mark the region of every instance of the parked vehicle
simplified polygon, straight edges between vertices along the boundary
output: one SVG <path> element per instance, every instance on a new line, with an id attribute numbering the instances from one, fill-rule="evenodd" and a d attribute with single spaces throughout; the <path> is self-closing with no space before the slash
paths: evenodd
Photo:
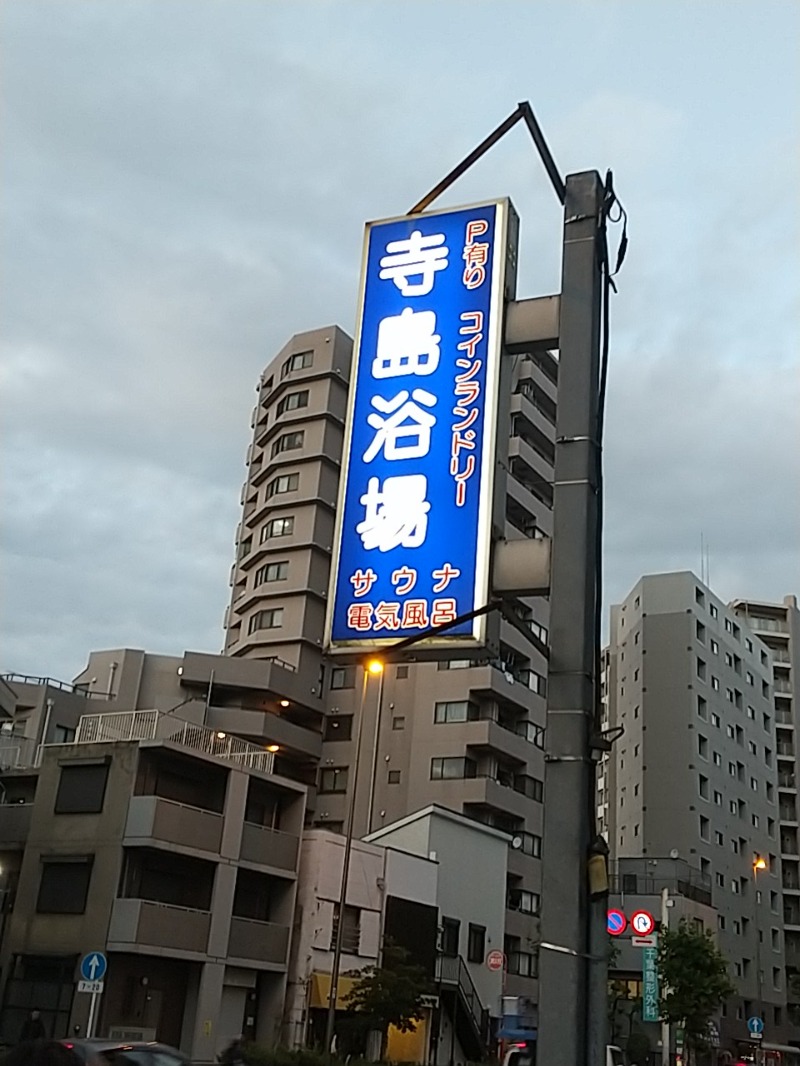
<path id="1" fill-rule="evenodd" d="M 519 1043 L 511 1045 L 505 1053 L 502 1062 L 502 1066 L 536 1066 L 536 1044 L 534 1040 L 526 1043 Z M 606 1066 L 625 1066 L 625 1056 L 621 1048 L 615 1045 L 606 1045 Z"/>
<path id="2" fill-rule="evenodd" d="M 97 1039 L 74 1040 L 64 1039 L 61 1043 L 74 1050 L 87 1066 L 192 1066 L 189 1060 L 181 1051 L 166 1045 L 155 1042 L 138 1042 L 126 1043 Z"/>

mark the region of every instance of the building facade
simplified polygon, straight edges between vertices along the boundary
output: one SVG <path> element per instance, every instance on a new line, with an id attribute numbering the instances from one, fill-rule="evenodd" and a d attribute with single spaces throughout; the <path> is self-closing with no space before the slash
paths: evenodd
<path id="1" fill-rule="evenodd" d="M 735 600 L 730 606 L 735 615 L 769 648 L 773 669 L 772 685 L 778 777 L 778 808 L 787 990 L 789 1009 L 793 1024 L 800 1025 L 800 849 L 798 839 L 800 801 L 798 797 L 798 781 L 800 772 L 796 715 L 795 687 L 800 668 L 800 614 L 795 596 L 786 596 L 781 604 L 750 600 Z"/>
<path id="2" fill-rule="evenodd" d="M 761 1012 L 765 1022 L 765 1039 L 781 1044 L 787 1035 L 787 995 L 782 904 L 778 792 L 779 777 L 770 649 L 693 574 L 686 572 L 642 577 L 623 603 L 611 608 L 610 642 L 605 663 L 608 726 L 625 728 L 603 768 L 601 808 L 613 860 L 673 855 L 685 860 L 711 882 L 712 903 L 717 913 L 718 940 L 739 993 L 722 1018 L 722 1036 L 730 1042 L 747 1039 L 746 1018 Z"/>
<path id="3" fill-rule="evenodd" d="M 453 659 L 438 663 L 406 661 L 388 664 L 382 675 L 363 684 L 361 667 L 324 659 L 322 643 L 352 345 L 337 326 L 296 335 L 262 374 L 255 412 L 231 584 L 231 602 L 225 615 L 225 651 L 233 657 L 287 662 L 324 700 L 324 720 L 314 824 L 342 832 L 353 778 L 359 715 L 366 708 L 354 830 L 358 836 L 375 831 L 430 803 L 446 807 L 511 835 L 520 843 L 508 860 L 507 927 L 509 954 L 524 970 L 508 973 L 509 994 L 535 996 L 535 961 L 527 962 L 537 933 L 542 821 L 543 755 L 541 740 L 545 717 L 548 612 L 545 599 L 518 597 L 513 607 L 529 637 L 504 620 L 499 628 L 497 651 L 478 661 Z M 500 439 L 507 439 L 505 533 L 508 539 L 540 538 L 552 534 L 552 491 L 558 363 L 548 351 L 506 357 L 509 419 L 500 429 Z"/>
<path id="4" fill-rule="evenodd" d="M 95 1031 L 124 1039 L 158 1039 L 184 1049 L 195 1062 L 210 1062 L 238 1032 L 270 1045 L 283 1037 L 284 1003 L 306 793 L 305 786 L 273 774 L 274 755 L 240 740 L 234 745 L 218 732 L 153 710 L 85 716 L 73 741 L 41 747 L 35 767 L 6 768 L 3 776 L 4 802 L 0 807 L 0 854 L 5 880 L 0 966 L 4 977 L 0 1026 L 4 1039 L 13 1044 L 31 1007 L 40 1007 L 48 1033 L 57 1037 L 87 1030 L 90 997 L 77 989 L 79 959 L 93 951 L 107 952 L 108 966 Z"/>

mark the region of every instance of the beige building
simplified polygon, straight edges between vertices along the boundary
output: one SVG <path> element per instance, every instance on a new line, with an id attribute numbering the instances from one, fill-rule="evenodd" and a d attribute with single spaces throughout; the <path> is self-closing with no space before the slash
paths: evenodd
<path id="1" fill-rule="evenodd" d="M 257 746 L 155 710 L 85 715 L 72 742 L 46 745 L 37 751 L 36 764 L 4 769 L 0 813 L 0 861 L 3 871 L 3 931 L 0 958 L 4 979 L 0 1029 L 5 1040 L 13 1044 L 31 1007 L 40 1007 L 48 1033 L 58 1037 L 87 1028 L 90 996 L 77 990 L 79 960 L 89 952 L 106 951 L 109 962 L 95 1032 L 127 1039 L 158 1039 L 182 1048 L 196 1062 L 212 1062 L 231 1037 L 243 1032 L 268 1045 L 281 1037 L 306 787 L 274 773 L 274 755 Z"/>
<path id="2" fill-rule="evenodd" d="M 225 650 L 230 656 L 285 663 L 322 695 L 325 713 L 314 824 L 341 832 L 353 783 L 354 749 L 363 688 L 361 668 L 324 660 L 322 643 L 352 345 L 338 326 L 296 335 L 262 373 L 255 410 L 231 580 L 231 601 L 225 617 Z M 505 951 L 509 961 L 508 994 L 536 997 L 535 983 L 542 819 L 543 755 L 540 739 L 545 719 L 548 605 L 544 599 L 518 599 L 515 609 L 530 639 L 504 621 L 499 632 L 499 652 L 479 662 L 395 663 L 366 685 L 366 711 L 355 823 L 356 836 L 375 831 L 428 804 L 443 806 L 510 834 L 519 845 L 508 856 Z M 510 426 L 499 429 L 507 444 L 506 536 L 510 539 L 543 537 L 552 534 L 552 491 L 558 363 L 549 352 L 510 356 Z"/>

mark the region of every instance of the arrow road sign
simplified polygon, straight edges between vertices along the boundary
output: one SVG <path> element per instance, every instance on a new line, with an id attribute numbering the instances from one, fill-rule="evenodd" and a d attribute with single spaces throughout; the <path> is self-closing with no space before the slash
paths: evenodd
<path id="1" fill-rule="evenodd" d="M 654 917 L 649 912 L 642 910 L 637 910 L 631 917 L 631 926 L 634 933 L 639 936 L 647 936 L 653 932 L 655 925 Z"/>
<path id="2" fill-rule="evenodd" d="M 764 1026 L 764 1022 L 762 1018 L 757 1016 L 753 1016 L 747 1020 L 747 1027 L 750 1034 L 755 1037 L 759 1037 L 763 1034 Z"/>
<path id="3" fill-rule="evenodd" d="M 107 967 L 107 960 L 104 953 L 97 951 L 89 953 L 82 958 L 80 965 L 80 970 L 81 978 L 85 981 L 97 982 L 101 981 L 105 974 Z"/>
<path id="4" fill-rule="evenodd" d="M 607 929 L 608 933 L 614 936 L 619 936 L 624 932 L 627 926 L 627 919 L 625 915 L 622 911 L 615 909 L 610 909 L 607 913 Z"/>
<path id="5" fill-rule="evenodd" d="M 633 947 L 646 948 L 653 948 L 657 947 L 657 937 L 654 935 L 650 935 L 646 936 L 632 936 L 631 940 L 631 944 Z"/>

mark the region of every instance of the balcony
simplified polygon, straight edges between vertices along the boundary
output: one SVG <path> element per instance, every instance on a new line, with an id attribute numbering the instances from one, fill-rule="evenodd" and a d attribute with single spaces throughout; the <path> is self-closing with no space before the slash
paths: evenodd
<path id="1" fill-rule="evenodd" d="M 484 665 L 471 670 L 470 683 L 470 691 L 479 695 L 492 696 L 527 710 L 533 706 L 534 691 L 529 687 L 530 672 L 520 671 L 503 671 L 493 665 Z"/>
<path id="2" fill-rule="evenodd" d="M 251 710 L 244 708 L 211 706 L 208 711 L 207 724 L 212 729 L 225 731 L 265 744 L 276 744 L 283 749 L 288 749 L 314 760 L 320 760 L 322 740 L 320 733 L 296 724 L 281 715 L 261 710 Z"/>
<path id="3" fill-rule="evenodd" d="M 240 855 L 241 861 L 268 866 L 292 872 L 296 872 L 299 846 L 299 839 L 294 835 L 246 821 L 243 826 Z"/>
<path id="4" fill-rule="evenodd" d="M 33 809 L 33 803 L 0 804 L 0 850 L 24 848 L 28 837 Z"/>
<path id="5" fill-rule="evenodd" d="M 252 960 L 286 966 L 290 929 L 286 926 L 233 916 L 231 920 L 228 950 L 229 958 Z"/>
<path id="6" fill-rule="evenodd" d="M 526 764 L 531 755 L 531 744 L 526 738 L 492 720 L 485 719 L 461 724 L 460 733 L 467 747 L 478 749 L 488 749 L 499 753 L 509 760 L 521 764 Z"/>
<path id="7" fill-rule="evenodd" d="M 464 807 L 472 806 L 487 807 L 518 818 L 524 818 L 529 815 L 535 801 L 492 778 L 486 777 L 476 777 L 460 780 L 457 795 Z"/>
<path id="8" fill-rule="evenodd" d="M 108 946 L 110 950 L 127 951 L 134 947 L 163 950 L 168 949 L 205 954 L 207 950 L 211 916 L 208 912 L 140 899 L 125 898 L 114 900 L 108 936 Z"/>
<path id="9" fill-rule="evenodd" d="M 773 683 L 774 692 L 787 695 L 791 695 L 793 691 L 793 685 L 789 679 L 780 678 L 776 676 Z"/>
<path id="10" fill-rule="evenodd" d="M 129 844 L 138 839 L 152 840 L 163 843 L 182 845 L 218 855 L 221 846 L 223 823 L 222 815 L 155 796 L 134 796 L 130 801 L 125 831 L 125 843 Z"/>

